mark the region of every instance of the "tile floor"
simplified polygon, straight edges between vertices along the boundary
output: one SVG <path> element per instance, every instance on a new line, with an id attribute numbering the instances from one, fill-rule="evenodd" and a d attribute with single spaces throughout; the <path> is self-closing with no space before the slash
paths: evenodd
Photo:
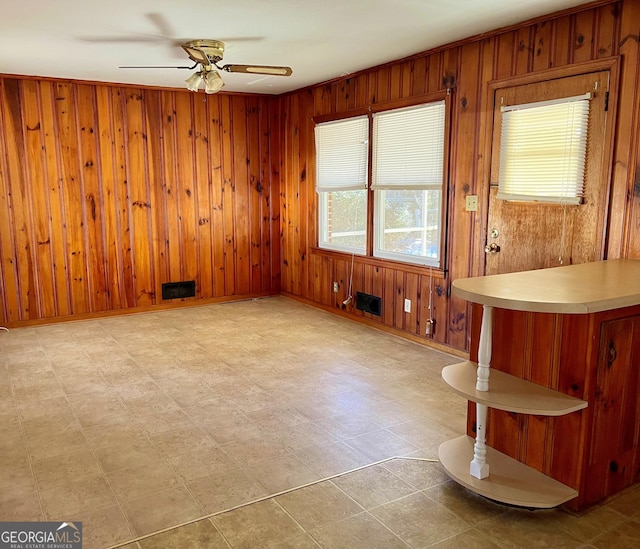
<path id="1" fill-rule="evenodd" d="M 439 376 L 442 367 L 459 359 L 280 297 L 13 330 L 0 333 L 0 521 L 70 520 L 83 521 L 85 549 L 100 549 L 119 546 L 129 549 L 278 548 L 566 547 L 605 548 L 640 547 L 640 486 L 633 487 L 579 516 L 560 510 L 532 512 L 498 505 L 472 494 L 447 479 L 437 463 L 412 458 L 435 458 L 439 443 L 464 432 L 465 402 L 445 388 Z"/>

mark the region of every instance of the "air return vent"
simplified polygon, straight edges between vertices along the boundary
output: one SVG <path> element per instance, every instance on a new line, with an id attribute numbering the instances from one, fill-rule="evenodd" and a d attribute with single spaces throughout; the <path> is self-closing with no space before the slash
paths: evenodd
<path id="1" fill-rule="evenodd" d="M 356 308 L 365 312 L 367 312 L 377 316 L 381 316 L 381 297 L 375 296 L 360 292 L 356 292 Z"/>
<path id="2" fill-rule="evenodd" d="M 171 282 L 162 284 L 162 299 L 165 300 L 182 298 L 193 297 L 195 296 L 195 280 L 189 281 Z"/>

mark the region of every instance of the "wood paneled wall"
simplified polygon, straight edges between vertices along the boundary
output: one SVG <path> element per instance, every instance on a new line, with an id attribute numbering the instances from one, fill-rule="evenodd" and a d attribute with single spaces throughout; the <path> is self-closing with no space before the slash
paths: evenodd
<path id="1" fill-rule="evenodd" d="M 484 270 L 484 251 L 488 197 L 488 161 L 483 146 L 489 133 L 486 111 L 493 108 L 488 82 L 620 56 L 621 77 L 617 96 L 610 99 L 618 108 L 611 175 L 611 191 L 607 233 L 607 257 L 640 257 L 640 171 L 638 167 L 640 107 L 640 3 L 635 0 L 624 0 L 616 2 L 600 2 L 574 12 L 565 12 L 484 37 L 466 41 L 336 81 L 282 97 L 281 128 L 283 168 L 281 173 L 282 291 L 287 294 L 344 314 L 363 317 L 366 321 L 413 338 L 427 339 L 425 332 L 431 290 L 435 328 L 433 341 L 459 350 L 468 349 L 468 303 L 450 295 L 450 282 L 456 278 L 481 275 Z M 317 250 L 316 203 L 314 185 L 313 117 L 334 114 L 449 88 L 453 88 L 447 258 L 446 273 L 397 263 L 355 258 L 353 289 L 383 296 L 382 317 L 363 315 L 352 307 L 342 308 L 349 282 L 351 257 Z M 480 207 L 477 213 L 465 211 L 465 195 L 480 195 Z M 403 311 L 404 298 L 410 298 L 414 305 L 411 314 Z M 332 292 L 332 281 L 339 281 L 342 287 L 337 295 Z"/>
<path id="2" fill-rule="evenodd" d="M 6 77 L 0 79 L 0 324 L 15 326 L 43 319 L 70 318 L 120 310 L 141 310 L 175 302 L 162 302 L 161 283 L 185 280 L 196 280 L 196 297 L 185 301 L 194 302 L 280 293 L 278 140 L 270 128 L 279 129 L 277 98 L 222 94 L 207 96 L 180 90 L 170 91 Z"/>

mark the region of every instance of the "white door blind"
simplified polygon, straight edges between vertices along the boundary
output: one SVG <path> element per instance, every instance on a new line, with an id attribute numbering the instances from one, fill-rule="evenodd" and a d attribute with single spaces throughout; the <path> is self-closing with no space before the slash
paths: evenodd
<path id="1" fill-rule="evenodd" d="M 445 101 L 440 101 L 418 106 L 392 110 L 374 114 L 373 125 L 373 158 L 372 187 L 379 190 L 404 188 L 419 189 L 433 189 L 442 188 L 444 156 L 445 126 Z"/>
<path id="2" fill-rule="evenodd" d="M 583 195 L 590 94 L 582 96 L 502 108 L 502 124 L 500 154 L 500 167 L 497 198 L 508 200 L 539 201 L 579 204 Z"/>
<path id="3" fill-rule="evenodd" d="M 321 192 L 367 189 L 368 156 L 368 116 L 357 117 L 318 124 L 315 128 L 316 160 L 316 191 Z"/>

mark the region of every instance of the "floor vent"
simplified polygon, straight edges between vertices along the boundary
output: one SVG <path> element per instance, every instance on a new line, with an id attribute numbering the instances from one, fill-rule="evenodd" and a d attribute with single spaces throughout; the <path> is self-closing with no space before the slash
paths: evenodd
<path id="1" fill-rule="evenodd" d="M 356 308 L 365 312 L 367 312 L 377 316 L 381 316 L 381 297 L 375 296 L 360 292 L 356 292 Z"/>
<path id="2" fill-rule="evenodd" d="M 181 298 L 194 297 L 195 295 L 195 280 L 190 281 L 185 281 L 166 283 L 162 284 L 162 299 L 165 300 Z"/>

